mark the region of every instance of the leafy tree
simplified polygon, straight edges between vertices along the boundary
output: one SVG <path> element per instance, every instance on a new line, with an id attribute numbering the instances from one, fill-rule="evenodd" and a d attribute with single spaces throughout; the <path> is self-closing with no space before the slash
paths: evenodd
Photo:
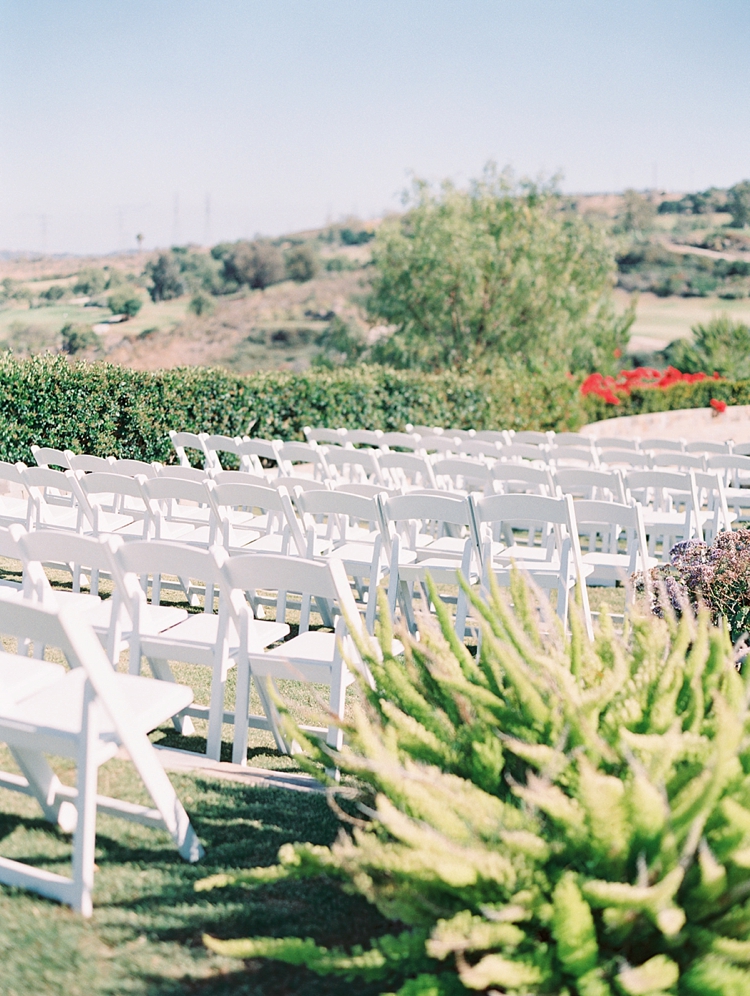
<path id="1" fill-rule="evenodd" d="M 341 242 L 345 245 L 358 245 L 365 244 L 374 238 L 374 233 L 367 230 L 358 230 L 356 231 L 349 227 L 341 228 L 340 235 Z"/>
<path id="2" fill-rule="evenodd" d="M 331 368 L 335 366 L 353 366 L 360 360 L 368 347 L 362 330 L 352 324 L 346 322 L 338 316 L 334 316 L 324 331 L 320 333 L 316 339 L 316 345 L 322 347 L 322 352 L 313 358 L 313 366 Z"/>
<path id="3" fill-rule="evenodd" d="M 40 293 L 39 297 L 51 303 L 58 301 L 65 296 L 66 289 L 60 285 L 51 285 L 50 287 Z"/>
<path id="4" fill-rule="evenodd" d="M 288 278 L 300 283 L 313 279 L 320 270 L 320 260 L 312 245 L 307 243 L 288 249 L 285 255 L 286 274 Z"/>
<path id="5" fill-rule="evenodd" d="M 448 181 L 434 194 L 425 182 L 416 181 L 407 200 L 407 213 L 380 226 L 372 252 L 375 271 L 369 306 L 370 319 L 395 327 L 394 335 L 377 342 L 372 355 L 376 361 L 399 367 L 442 368 L 489 368 L 501 361 L 548 369 L 572 364 L 574 347 L 595 333 L 608 320 L 615 266 L 613 252 L 601 231 L 573 212 L 562 210 L 553 184 L 514 183 L 508 172 L 500 174 L 492 166 L 464 192 Z"/>
<path id="6" fill-rule="evenodd" d="M 73 289 L 74 293 L 90 296 L 94 296 L 101 293 L 105 288 L 107 284 L 107 275 L 103 270 L 95 268 L 85 268 L 80 271 Z"/>
<path id="7" fill-rule="evenodd" d="M 692 373 L 701 372 L 712 373 L 716 371 L 723 377 L 731 379 L 742 379 L 750 377 L 750 328 L 744 323 L 734 320 L 725 312 L 712 318 L 708 323 L 692 327 L 694 338 L 692 342 L 681 338 L 673 341 L 662 351 L 666 362 L 684 372 Z"/>
<path id="8" fill-rule="evenodd" d="M 652 229 L 657 211 L 650 199 L 632 189 L 627 189 L 623 195 L 623 210 L 619 218 L 619 227 L 622 231 L 644 233 Z"/>
<path id="9" fill-rule="evenodd" d="M 224 275 L 226 280 L 235 283 L 239 286 L 246 285 L 253 289 L 262 289 L 284 279 L 285 273 L 284 258 L 279 248 L 266 240 L 259 240 L 252 242 L 238 241 L 223 258 Z"/>
<path id="10" fill-rule="evenodd" d="M 153 302 L 157 302 L 177 298 L 185 294 L 185 286 L 179 264 L 172 253 L 161 253 L 155 261 L 149 261 L 145 268 L 145 275 L 150 279 L 151 284 L 148 289 Z"/>
<path id="11" fill-rule="evenodd" d="M 113 314 L 120 314 L 125 315 L 127 320 L 136 316 L 142 307 L 142 302 L 140 298 L 125 290 L 116 293 L 108 298 L 108 306 Z"/>
<path id="12" fill-rule="evenodd" d="M 750 180 L 745 180 L 733 186 L 728 192 L 727 201 L 727 209 L 732 215 L 732 227 L 742 228 L 750 224 Z"/>

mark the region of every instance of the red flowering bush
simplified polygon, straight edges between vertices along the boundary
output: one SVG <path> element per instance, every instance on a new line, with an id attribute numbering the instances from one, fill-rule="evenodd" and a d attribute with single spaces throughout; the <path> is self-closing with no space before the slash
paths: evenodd
<path id="1" fill-rule="evenodd" d="M 710 405 L 716 415 L 723 413 L 727 408 L 727 404 L 725 401 L 713 398 L 710 401 Z"/>
<path id="2" fill-rule="evenodd" d="M 630 370 L 622 370 L 615 376 L 606 376 L 598 372 L 590 374 L 583 382 L 580 389 L 582 396 L 594 394 L 610 405 L 619 405 L 624 397 L 629 396 L 634 388 L 650 388 L 665 389 L 679 382 L 692 383 L 709 379 L 707 373 L 683 373 L 671 366 L 664 371 L 646 367 L 640 367 Z M 714 373 L 713 379 L 720 379 L 718 373 Z"/>

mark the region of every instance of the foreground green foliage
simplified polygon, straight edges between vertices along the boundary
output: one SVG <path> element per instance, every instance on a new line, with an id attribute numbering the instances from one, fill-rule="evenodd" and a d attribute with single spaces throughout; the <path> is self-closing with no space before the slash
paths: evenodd
<path id="1" fill-rule="evenodd" d="M 516 184 L 510 175 L 491 168 L 465 192 L 446 182 L 438 195 L 424 182 L 415 182 L 404 216 L 385 222 L 377 231 L 373 252 L 375 273 L 369 305 L 372 317 L 395 327 L 394 335 L 377 343 L 371 358 L 391 365 L 431 370 L 455 367 L 489 369 L 501 362 L 513 362 L 535 369 L 596 369 L 618 349 L 625 351 L 634 314 L 618 320 L 612 307 L 610 293 L 615 271 L 614 253 L 601 232 L 572 211 L 564 211 L 554 185 Z"/>
<path id="2" fill-rule="evenodd" d="M 364 896 L 396 925 L 366 950 L 324 949 L 308 940 L 259 937 L 227 942 L 207 938 L 212 951 L 247 958 L 268 957 L 296 964 L 303 959 L 314 971 L 380 980 L 383 988 L 408 996 L 438 996 L 469 991 L 578 996 L 658 996 L 740 996 L 750 991 L 750 723 L 747 682 L 736 672 L 727 634 L 711 626 L 707 614 L 675 620 L 635 617 L 622 639 L 604 617 L 594 646 L 588 645 L 577 622 L 570 639 L 564 639 L 555 620 L 516 577 L 510 599 L 495 589 L 486 604 L 474 601 L 482 620 L 483 643 L 477 660 L 456 639 L 445 616 L 441 633 L 427 628 L 420 643 L 405 638 L 406 662 L 389 655 L 390 633 L 383 633 L 383 661 L 368 655 L 378 691 L 365 688 L 367 702 L 348 730 L 350 745 L 335 762 L 363 782 L 367 803 L 350 836 L 342 833 L 332 848 L 288 844 L 279 851 L 279 864 L 207 879 L 198 889 L 331 877 Z"/>
<path id="3" fill-rule="evenodd" d="M 463 428 L 503 428 L 574 429 L 581 424 L 582 412 L 576 384 L 562 375 L 541 380 L 499 372 L 491 378 L 447 373 L 428 376 L 417 372 L 399 372 L 370 367 L 332 371 L 319 370 L 301 374 L 270 372 L 241 377 L 219 369 L 189 368 L 144 372 L 102 363 L 70 363 L 63 357 L 40 356 L 25 361 L 8 354 L 0 355 L 0 460 L 32 460 L 30 445 L 34 443 L 94 454 L 166 461 L 175 459 L 167 431 L 205 431 L 235 435 L 246 433 L 252 424 L 252 435 L 271 438 L 302 439 L 304 425 L 361 428 L 403 429 L 407 422 Z"/>

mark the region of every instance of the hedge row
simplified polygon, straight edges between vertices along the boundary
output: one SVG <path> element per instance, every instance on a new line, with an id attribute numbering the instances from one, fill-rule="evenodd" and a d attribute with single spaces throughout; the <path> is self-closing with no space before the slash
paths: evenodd
<path id="1" fill-rule="evenodd" d="M 168 429 L 243 435 L 255 419 L 251 434 L 268 438 L 301 439 L 304 425 L 402 429 L 407 422 L 463 428 L 576 429 L 583 421 L 583 411 L 576 383 L 565 376 L 527 378 L 503 373 L 490 378 L 448 373 L 429 375 L 370 367 L 298 374 L 271 372 L 240 376 L 216 369 L 184 368 L 146 373 L 104 363 L 71 363 L 62 356 L 41 356 L 22 361 L 7 353 L 0 357 L 0 460 L 31 460 L 31 443 L 95 454 L 166 461 L 175 459 L 168 438 Z"/>
<path id="2" fill-rule="evenodd" d="M 610 405 L 596 395 L 590 394 L 582 399 L 583 421 L 587 422 L 616 417 L 653 412 L 695 408 L 708 408 L 712 399 L 724 401 L 729 405 L 750 405 L 750 380 L 734 381 L 708 379 L 704 381 L 691 383 L 679 382 L 665 388 L 649 387 L 634 387 L 629 396 L 622 397 L 620 405 Z"/>

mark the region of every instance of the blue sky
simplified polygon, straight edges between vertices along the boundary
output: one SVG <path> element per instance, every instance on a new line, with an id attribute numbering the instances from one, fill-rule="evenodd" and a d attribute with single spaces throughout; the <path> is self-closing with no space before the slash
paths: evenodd
<path id="1" fill-rule="evenodd" d="M 255 0 L 0 0 L 0 249 L 99 252 L 133 247 L 139 230 L 149 247 L 191 240 L 200 243 L 313 227 L 353 214 L 366 218 L 395 209 L 411 174 L 435 180 L 450 176 L 459 183 L 477 175 L 489 158 L 532 176 L 562 171 L 566 191 L 599 191 L 638 188 L 696 189 L 733 183 L 750 175 L 750 2 L 740 0 Z"/>

